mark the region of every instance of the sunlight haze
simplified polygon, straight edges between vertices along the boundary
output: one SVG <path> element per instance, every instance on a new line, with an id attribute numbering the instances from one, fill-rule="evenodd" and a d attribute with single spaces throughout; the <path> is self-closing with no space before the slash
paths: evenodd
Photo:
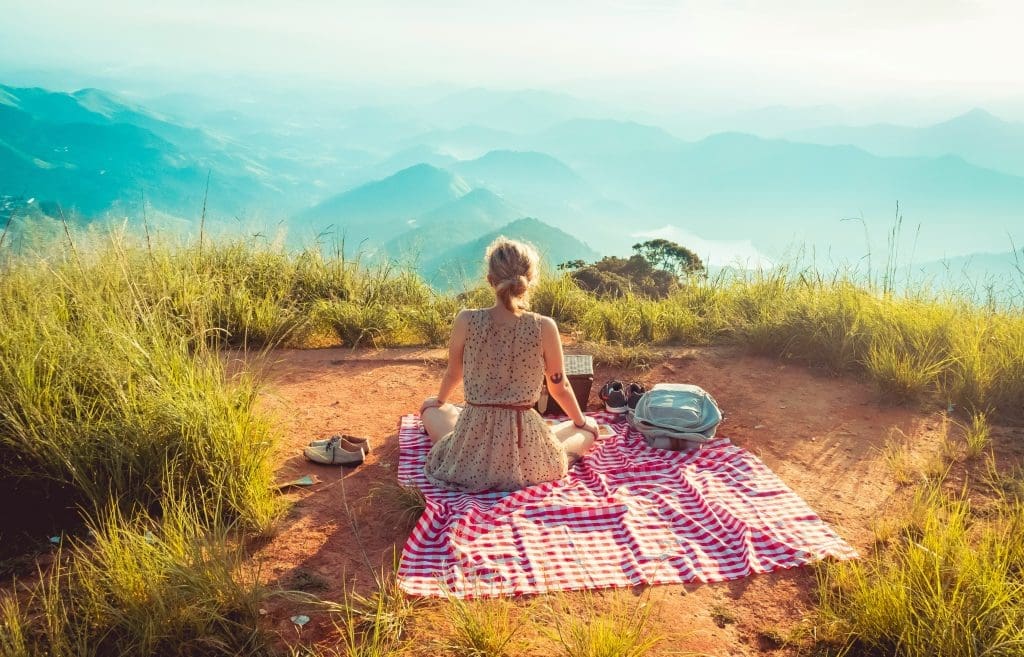
<path id="1" fill-rule="evenodd" d="M 923 272 L 942 271 L 949 258 L 987 272 L 1012 270 L 1017 244 L 1024 243 L 1024 39 L 1024 4 L 991 0 L 898 2 L 581 0 L 527 2 L 383 0 L 379 2 L 274 1 L 0 0 L 0 221 L 15 216 L 58 217 L 68 207 L 82 224 L 111 219 L 138 222 L 157 216 L 177 233 L 195 230 L 196 222 L 262 234 L 285 230 L 292 246 L 338 238 L 372 258 L 418 259 L 418 272 L 439 288 L 459 283 L 487 237 L 507 232 L 537 243 L 552 264 L 624 254 L 643 236 L 684 242 L 714 267 L 768 268 L 798 255 L 826 268 L 871 269 L 868 254 L 891 251 Z M 430 236 L 442 229 L 462 241 L 438 253 Z"/>
<path id="2" fill-rule="evenodd" d="M 445 83 L 494 87 L 541 87 L 594 95 L 636 107 L 781 104 L 913 102 L 926 116 L 931 102 L 959 110 L 958 97 L 1022 116 L 1020 61 L 1024 61 L 1024 42 L 1017 35 L 1024 18 L 1024 5 L 1012 2 L 754 2 L 457 2 L 429 3 L 389 1 L 365 4 L 306 1 L 291 3 L 225 1 L 160 3 L 118 1 L 101 2 L 39 0 L 35 2 L 5 2 L 0 30 L 0 58 L 7 67 L 73 67 L 88 65 L 117 75 L 152 68 L 191 73 L 234 72 L 344 81 L 410 84 Z"/>

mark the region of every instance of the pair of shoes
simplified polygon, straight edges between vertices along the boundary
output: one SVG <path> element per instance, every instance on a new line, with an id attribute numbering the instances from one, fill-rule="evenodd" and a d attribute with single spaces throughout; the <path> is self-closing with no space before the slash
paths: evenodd
<path id="1" fill-rule="evenodd" d="M 619 380 L 610 380 L 600 389 L 599 396 L 608 412 L 619 414 L 625 413 L 635 408 L 640 398 L 647 391 L 641 383 L 631 382 L 626 388 Z"/>
<path id="2" fill-rule="evenodd" d="M 313 441 L 320 444 L 311 444 L 304 449 L 304 454 L 307 459 L 313 462 L 326 465 L 360 465 L 364 460 L 366 451 L 362 445 L 350 442 L 340 435 L 321 441 Z"/>
<path id="3" fill-rule="evenodd" d="M 336 439 L 340 439 L 345 448 L 354 451 L 360 447 L 364 453 L 370 453 L 371 449 L 370 442 L 368 438 L 351 435 L 342 433 L 333 435 L 328 438 L 315 440 L 309 443 L 310 446 L 321 446 L 326 444 L 330 441 Z"/>

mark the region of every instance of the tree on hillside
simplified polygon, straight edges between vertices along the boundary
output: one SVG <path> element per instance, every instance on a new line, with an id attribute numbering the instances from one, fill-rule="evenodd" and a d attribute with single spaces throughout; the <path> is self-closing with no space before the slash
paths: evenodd
<path id="1" fill-rule="evenodd" d="M 681 276 L 703 271 L 704 267 L 698 256 L 687 248 L 662 238 L 633 245 L 634 254 L 628 258 L 607 256 L 596 262 L 588 264 L 581 260 L 568 261 L 557 265 L 560 270 L 567 271 L 581 288 L 603 297 L 622 297 L 629 293 L 652 298 L 665 298 L 677 287 Z"/>
<path id="2" fill-rule="evenodd" d="M 587 266 L 584 260 L 579 259 L 561 263 L 556 267 L 560 270 L 567 271 L 572 271 L 581 269 Z"/>
<path id="3" fill-rule="evenodd" d="M 654 267 L 641 255 L 635 254 L 628 258 L 607 256 L 596 262 L 588 264 L 577 261 L 563 263 L 560 268 L 571 272 L 571 276 L 581 288 L 595 293 L 601 296 L 618 297 L 631 293 L 654 298 L 665 298 L 678 284 L 678 279 L 673 273 Z"/>
<path id="4" fill-rule="evenodd" d="M 678 276 L 682 276 L 697 273 L 704 270 L 704 266 L 698 255 L 689 249 L 674 242 L 663 239 L 655 239 L 633 245 L 632 249 L 655 267 L 668 271 Z"/>

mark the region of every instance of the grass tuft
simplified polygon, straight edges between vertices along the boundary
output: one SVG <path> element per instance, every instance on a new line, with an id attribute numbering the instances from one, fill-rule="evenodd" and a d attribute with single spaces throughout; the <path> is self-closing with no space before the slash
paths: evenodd
<path id="1" fill-rule="evenodd" d="M 615 599 L 608 610 L 599 610 L 595 594 L 583 592 L 584 610 L 572 609 L 565 596 L 556 595 L 548 608 L 550 635 L 555 642 L 558 654 L 564 657 L 643 657 L 662 641 L 662 637 L 652 632 L 650 625 L 653 606 L 648 596 L 643 596 L 632 602 Z"/>
<path id="2" fill-rule="evenodd" d="M 160 520 L 146 516 L 126 517 L 116 504 L 89 522 L 91 539 L 77 542 L 66 552 L 61 552 L 49 570 L 41 573 L 23 605 L 11 594 L 0 605 L 4 639 L 0 639 L 0 655 L 171 655 L 195 654 L 202 655 L 267 654 L 267 642 L 257 626 L 259 605 L 265 593 L 258 581 L 258 574 L 247 566 L 246 554 L 224 525 L 207 526 L 207 516 L 194 501 L 181 499 L 165 504 Z"/>
<path id="3" fill-rule="evenodd" d="M 738 621 L 736 614 L 725 605 L 716 605 L 711 608 L 710 612 L 712 620 L 719 628 L 723 628 L 727 625 L 734 624 Z"/>
<path id="4" fill-rule="evenodd" d="M 914 475 L 909 448 L 907 444 L 908 438 L 900 429 L 894 428 L 890 433 L 881 451 L 882 458 L 892 474 L 897 484 L 906 485 L 914 482 Z"/>
<path id="5" fill-rule="evenodd" d="M 388 657 L 404 653 L 410 643 L 406 628 L 412 619 L 418 602 L 406 596 L 399 586 L 396 578 L 382 572 L 375 575 L 376 585 L 374 592 L 367 596 L 348 590 L 342 604 L 333 606 L 336 628 L 340 636 L 346 657 Z"/>
<path id="6" fill-rule="evenodd" d="M 521 630 L 521 626 L 514 616 L 514 606 L 509 601 L 500 599 L 473 601 L 450 598 L 447 602 L 446 612 L 448 620 L 453 628 L 453 633 L 445 643 L 445 648 L 454 657 L 513 657 L 517 654 L 513 641 Z"/>
<path id="7" fill-rule="evenodd" d="M 390 480 L 373 485 L 367 500 L 371 503 L 383 508 L 385 513 L 400 527 L 408 527 L 414 524 L 425 511 L 426 501 L 422 492 L 417 487 Z"/>
<path id="8" fill-rule="evenodd" d="M 964 452 L 965 456 L 968 460 L 974 460 L 981 456 L 991 444 L 991 430 L 986 414 L 977 410 L 977 412 L 972 413 L 969 424 L 965 426 L 961 424 L 964 434 L 965 448 Z"/>
<path id="9" fill-rule="evenodd" d="M 595 365 L 642 371 L 648 370 L 663 355 L 648 344 L 625 345 L 610 343 L 585 342 L 578 345 L 578 350 L 592 355 Z"/>

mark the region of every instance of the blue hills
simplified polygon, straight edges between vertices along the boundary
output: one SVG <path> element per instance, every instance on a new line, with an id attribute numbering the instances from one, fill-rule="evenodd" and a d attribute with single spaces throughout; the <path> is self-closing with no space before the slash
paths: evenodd
<path id="1" fill-rule="evenodd" d="M 790 132 L 787 137 L 793 140 L 824 144 L 842 144 L 851 145 L 878 155 L 936 157 L 946 155 L 957 155 L 975 165 L 1024 177 L 1024 124 L 1005 121 L 982 109 L 977 108 L 945 121 L 925 127 L 912 127 L 889 124 L 876 124 L 864 126 L 829 126 Z"/>
<path id="2" fill-rule="evenodd" d="M 526 213 L 505 199 L 485 188 L 477 188 L 454 200 L 439 206 L 409 221 L 409 229 L 388 240 L 382 248 L 389 256 L 410 259 L 419 259 L 433 253 L 438 242 L 449 243 L 458 236 L 475 236 L 484 231 L 492 231 L 519 218 L 525 217 Z"/>
<path id="3" fill-rule="evenodd" d="M 461 197 L 473 189 L 463 178 L 446 170 L 426 164 L 418 164 L 402 170 L 386 178 L 365 184 L 348 191 L 335 195 L 296 215 L 293 223 L 299 231 L 321 233 L 328 232 L 345 239 L 346 243 L 359 244 L 367 241 L 372 245 L 379 244 L 413 225 L 413 218 Z"/>
<path id="4" fill-rule="evenodd" d="M 452 245 L 430 255 L 418 265 L 427 282 L 441 289 L 460 289 L 478 285 L 483 279 L 485 271 L 482 257 L 487 246 L 499 235 L 531 243 L 536 246 L 541 257 L 542 266 L 552 270 L 560 263 L 580 259 L 589 261 L 596 260 L 600 255 L 572 235 L 531 217 L 523 217 L 468 241 Z"/>
<path id="5" fill-rule="evenodd" d="M 849 259 L 865 254 L 862 233 L 841 220 L 861 216 L 872 225 L 876 248 L 892 223 L 898 200 L 908 226 L 922 226 L 914 248 L 922 260 L 979 252 L 1007 251 L 1010 239 L 1024 243 L 1024 178 L 1018 174 L 1020 127 L 979 110 L 924 129 L 882 126 L 809 130 L 771 139 L 735 132 L 718 133 L 696 141 L 683 140 L 655 125 L 592 116 L 594 109 L 558 94 L 470 91 L 412 108 L 360 106 L 339 110 L 285 99 L 249 114 L 246 105 L 220 109 L 188 99 L 159 101 L 174 114 L 158 112 L 95 88 L 67 93 L 0 86 L 0 197 L 35 197 L 77 209 L 85 219 L 113 211 L 136 218 L 143 202 L 165 213 L 195 219 L 202 208 L 208 175 L 210 217 L 224 222 L 255 217 L 282 223 L 298 241 L 323 235 L 376 255 L 407 253 L 433 228 L 454 245 L 468 243 L 527 216 L 552 228 L 539 234 L 549 242 L 566 241 L 604 253 L 625 253 L 637 233 L 671 227 L 712 240 L 748 240 L 773 258 L 795 241 Z"/>
<path id="6" fill-rule="evenodd" d="M 296 230 L 318 234 L 321 240 L 344 242 L 345 252 L 411 258 L 433 283 L 446 287 L 479 262 L 486 244 L 478 245 L 481 240 L 489 241 L 499 234 L 533 241 L 544 254 L 562 261 L 590 257 L 596 253 L 579 239 L 535 218 L 528 218 L 523 211 L 501 196 L 485 188 L 474 188 L 460 175 L 431 165 L 419 164 L 400 171 L 384 179 L 365 184 L 330 198 L 296 216 Z"/>
<path id="7" fill-rule="evenodd" d="M 0 86 L 0 195 L 43 197 L 89 218 L 116 207 L 133 214 L 141 209 L 143 200 L 169 212 L 199 215 L 206 192 L 206 179 L 211 178 L 210 209 L 229 213 L 244 205 L 269 202 L 277 190 L 266 179 L 266 171 L 226 142 L 117 101 L 113 96 L 89 89 L 70 94 Z"/>

